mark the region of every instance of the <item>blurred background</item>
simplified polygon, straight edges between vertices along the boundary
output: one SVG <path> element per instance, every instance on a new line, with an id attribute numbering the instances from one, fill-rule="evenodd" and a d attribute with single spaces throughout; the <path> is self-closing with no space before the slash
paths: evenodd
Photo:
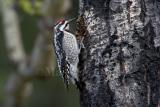
<path id="1" fill-rule="evenodd" d="M 71 85 L 68 90 L 65 87 L 62 80 L 57 71 L 54 55 L 54 51 L 52 45 L 53 25 L 57 19 L 62 18 L 69 19 L 78 16 L 78 0 L 0 0 L 0 107 L 79 107 L 79 94 L 75 87 Z M 73 33 L 75 30 L 75 22 L 73 22 L 71 28 Z"/>

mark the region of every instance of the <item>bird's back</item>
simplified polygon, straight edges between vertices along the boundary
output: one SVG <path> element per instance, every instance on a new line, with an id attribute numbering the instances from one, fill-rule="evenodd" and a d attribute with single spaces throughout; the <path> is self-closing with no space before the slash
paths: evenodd
<path id="1" fill-rule="evenodd" d="M 75 64 L 73 63 L 77 63 L 78 60 L 79 50 L 78 44 L 75 36 L 70 34 L 70 33 L 64 31 L 64 35 L 65 35 L 63 38 L 62 42 L 62 46 L 67 57 L 69 62 Z"/>

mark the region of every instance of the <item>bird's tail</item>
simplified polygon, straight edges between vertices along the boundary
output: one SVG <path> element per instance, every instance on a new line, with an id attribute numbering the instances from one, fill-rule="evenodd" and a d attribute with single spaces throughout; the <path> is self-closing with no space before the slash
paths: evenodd
<path id="1" fill-rule="evenodd" d="M 77 84 L 76 83 L 78 80 L 78 70 L 76 65 L 70 65 L 70 76 L 71 76 L 70 80 L 73 84 Z"/>

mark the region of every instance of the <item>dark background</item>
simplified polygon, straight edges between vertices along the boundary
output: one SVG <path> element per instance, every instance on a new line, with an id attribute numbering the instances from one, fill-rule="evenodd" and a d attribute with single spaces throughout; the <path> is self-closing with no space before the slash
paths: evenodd
<path id="1" fill-rule="evenodd" d="M 31 96 L 24 107 L 79 107 L 79 103 L 78 92 L 75 87 L 71 86 L 70 86 L 69 90 L 65 89 L 62 79 L 58 76 L 57 75 L 58 72 L 56 70 L 55 74 L 56 73 L 51 79 L 47 80 L 39 80 L 37 79 L 33 80 L 33 91 Z M 23 42 L 25 50 L 28 54 L 30 53 L 34 43 L 36 36 L 38 32 L 37 27 L 37 17 L 35 16 L 30 15 L 23 12 L 20 12 L 19 15 L 21 30 Z M 9 62 L 7 58 L 7 54 L 5 46 L 4 34 L 3 30 L 1 14 L 0 15 L 0 107 L 2 107 L 5 94 L 4 93 L 4 88 L 10 73 L 14 72 L 16 71 L 12 71 Z"/>

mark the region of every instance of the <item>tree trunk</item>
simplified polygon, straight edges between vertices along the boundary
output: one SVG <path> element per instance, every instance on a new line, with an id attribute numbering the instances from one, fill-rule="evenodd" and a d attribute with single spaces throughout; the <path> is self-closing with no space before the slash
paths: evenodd
<path id="1" fill-rule="evenodd" d="M 83 42 L 85 48 L 81 50 L 80 59 L 79 70 L 80 68 L 79 76 L 81 85 L 80 94 L 81 107 L 160 107 L 160 41 L 160 0 L 80 0 L 80 14 L 84 20 L 85 25 L 86 27 L 87 33 L 80 35 L 84 37 Z"/>

